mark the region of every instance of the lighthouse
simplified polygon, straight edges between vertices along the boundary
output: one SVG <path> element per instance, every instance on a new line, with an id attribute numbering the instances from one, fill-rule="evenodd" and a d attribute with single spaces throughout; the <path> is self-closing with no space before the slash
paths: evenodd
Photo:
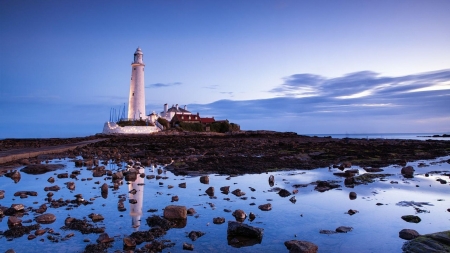
<path id="1" fill-rule="evenodd" d="M 128 119 L 133 120 L 145 119 L 146 115 L 145 110 L 145 97 L 144 74 L 144 69 L 145 65 L 143 61 L 143 54 L 139 46 L 134 53 L 134 59 L 131 65 L 132 69 L 130 85 L 129 99 L 128 108 Z"/>

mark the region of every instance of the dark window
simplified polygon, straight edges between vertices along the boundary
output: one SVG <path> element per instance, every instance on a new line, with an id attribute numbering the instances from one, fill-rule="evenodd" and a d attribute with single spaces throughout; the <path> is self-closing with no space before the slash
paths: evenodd
<path id="1" fill-rule="evenodd" d="M 132 96 L 134 96 L 134 92 L 133 91 Z"/>
<path id="2" fill-rule="evenodd" d="M 136 68 L 132 69 L 135 70 L 136 70 Z"/>

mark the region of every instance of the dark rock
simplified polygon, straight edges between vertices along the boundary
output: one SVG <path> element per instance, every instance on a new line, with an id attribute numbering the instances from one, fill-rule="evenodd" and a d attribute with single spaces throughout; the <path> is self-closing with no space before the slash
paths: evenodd
<path id="1" fill-rule="evenodd" d="M 175 202 L 179 201 L 179 197 L 175 195 L 176 196 L 172 196 L 171 198 L 172 200 L 170 201 Z"/>
<path id="2" fill-rule="evenodd" d="M 263 211 L 269 211 L 273 208 L 272 207 L 270 203 L 266 203 L 268 204 L 259 205 L 258 208 Z"/>
<path id="3" fill-rule="evenodd" d="M 271 186 L 271 188 L 274 184 L 274 177 L 275 176 L 271 175 L 269 177 L 268 183 L 269 181 L 269 186 Z"/>
<path id="4" fill-rule="evenodd" d="M 22 226 L 20 225 L 22 225 L 22 220 L 20 218 L 13 216 L 9 216 L 7 221 L 8 227 Z"/>
<path id="5" fill-rule="evenodd" d="M 244 192 L 239 189 L 234 189 L 236 190 L 232 191 L 232 195 L 233 194 L 238 197 L 242 197 L 241 196 L 245 195 L 245 192 Z"/>
<path id="6" fill-rule="evenodd" d="M 80 220 L 75 218 L 69 217 L 64 221 L 65 225 L 60 229 L 67 230 L 75 230 L 79 231 L 83 234 L 98 233 L 102 233 L 106 230 L 103 228 L 95 227 L 95 226 L 89 223 L 85 220 Z"/>
<path id="7" fill-rule="evenodd" d="M 61 174 L 57 174 L 57 178 L 61 178 L 59 179 L 64 178 L 68 178 L 68 176 L 69 178 L 68 173 L 59 173 Z"/>
<path id="8" fill-rule="evenodd" d="M 421 220 L 419 216 L 411 215 L 403 215 L 405 216 L 400 217 L 404 220 L 411 223 L 419 223 Z"/>
<path id="9" fill-rule="evenodd" d="M 414 239 L 419 236 L 419 234 L 416 230 L 410 229 L 402 229 L 399 233 L 399 237 L 405 240 L 410 240 Z"/>
<path id="10" fill-rule="evenodd" d="M 184 183 L 180 183 L 179 186 L 181 188 L 186 188 L 186 182 L 182 182 Z"/>
<path id="11" fill-rule="evenodd" d="M 213 223 L 216 224 L 223 224 L 225 222 L 225 218 L 223 217 L 217 217 L 213 218 Z"/>
<path id="12" fill-rule="evenodd" d="M 183 250 L 188 250 L 193 251 L 194 249 L 194 245 L 193 244 L 183 243 Z"/>
<path id="13" fill-rule="evenodd" d="M 73 182 L 67 182 L 66 185 L 68 189 L 72 191 L 75 190 L 75 183 Z"/>
<path id="14" fill-rule="evenodd" d="M 341 233 L 346 233 L 351 231 L 354 229 L 351 227 L 341 226 L 337 228 L 336 227 L 336 232 Z"/>
<path id="15" fill-rule="evenodd" d="M 60 169 L 64 168 L 66 166 L 62 164 L 33 164 L 25 167 L 20 170 L 21 171 L 27 174 L 37 175 L 42 174 Z"/>
<path id="16" fill-rule="evenodd" d="M 210 187 L 205 191 L 206 193 L 207 194 L 209 195 L 207 196 L 214 196 L 214 187 Z"/>
<path id="17" fill-rule="evenodd" d="M 37 223 L 44 224 L 50 224 L 56 221 L 56 217 L 55 215 L 50 213 L 46 213 L 36 217 L 35 219 Z"/>
<path id="18" fill-rule="evenodd" d="M 135 249 L 136 245 L 136 240 L 134 238 L 130 237 L 124 237 L 123 240 L 123 244 L 125 249 Z"/>
<path id="19" fill-rule="evenodd" d="M 240 247 L 253 245 L 257 243 L 261 243 L 263 237 L 264 229 L 250 226 L 242 223 L 233 221 L 228 221 L 227 237 L 229 245 L 236 247 Z"/>
<path id="20" fill-rule="evenodd" d="M 195 214 L 196 212 L 194 208 L 191 208 L 187 209 L 187 215 L 191 215 L 190 216 Z"/>
<path id="21" fill-rule="evenodd" d="M 287 197 L 291 195 L 292 194 L 288 191 L 284 189 L 282 189 L 278 192 L 279 196 L 283 197 Z"/>
<path id="22" fill-rule="evenodd" d="M 349 195 L 350 200 L 353 200 L 357 198 L 357 196 L 356 192 L 350 192 Z"/>
<path id="23" fill-rule="evenodd" d="M 200 182 L 204 184 L 209 184 L 209 176 L 201 176 L 200 178 Z"/>
<path id="24" fill-rule="evenodd" d="M 401 170 L 401 175 L 402 173 L 405 178 L 413 178 L 414 176 L 414 171 L 415 171 L 412 166 L 406 166 L 408 167 L 403 167 Z"/>
<path id="25" fill-rule="evenodd" d="M 250 212 L 249 216 L 249 220 L 252 221 L 256 218 L 255 214 L 252 212 Z"/>
<path id="26" fill-rule="evenodd" d="M 291 240 L 290 241 L 286 241 L 284 244 L 289 251 L 289 253 L 316 253 L 318 250 L 318 246 L 312 243 L 307 241 Z"/>
<path id="27" fill-rule="evenodd" d="M 237 221 L 242 222 L 246 219 L 247 215 L 243 210 L 239 209 L 235 210 L 232 214 L 235 218 Z"/>
<path id="28" fill-rule="evenodd" d="M 104 217 L 100 214 L 98 214 L 92 213 L 88 215 L 89 219 L 90 217 L 93 222 L 98 222 L 104 220 Z"/>
<path id="29" fill-rule="evenodd" d="M 164 218 L 169 219 L 186 219 L 187 217 L 187 211 L 185 206 L 181 206 L 171 205 L 170 206 L 166 206 L 164 210 Z"/>
<path id="30" fill-rule="evenodd" d="M 102 193 L 106 193 L 107 195 L 108 191 L 108 187 L 109 188 L 107 184 L 105 182 L 101 187 L 101 191 Z"/>
<path id="31" fill-rule="evenodd" d="M 191 231 L 188 235 L 188 236 L 192 241 L 196 241 L 199 237 L 203 236 L 206 233 L 199 231 Z"/>
<path id="32" fill-rule="evenodd" d="M 295 196 L 293 196 L 289 199 L 290 201 L 291 202 L 295 204 L 296 203 L 296 199 Z"/>
<path id="33" fill-rule="evenodd" d="M 339 188 L 340 186 L 340 185 L 333 183 L 335 182 L 321 181 L 320 180 L 316 182 L 317 186 L 316 184 L 315 190 L 320 192 L 324 192 L 335 188 Z"/>
<path id="34" fill-rule="evenodd" d="M 5 195 L 5 191 L 4 190 L 0 190 L 0 199 L 3 199 Z"/>
<path id="35" fill-rule="evenodd" d="M 54 183 L 55 181 L 56 180 L 52 177 L 50 177 L 50 179 L 49 177 L 47 181 L 50 183 Z"/>
<path id="36" fill-rule="evenodd" d="M 60 190 L 60 187 L 57 185 L 53 185 L 55 186 L 45 187 L 44 190 L 47 191 L 56 191 Z"/>
<path id="37" fill-rule="evenodd" d="M 355 214 L 359 212 L 357 210 L 349 209 L 347 213 L 350 215 L 354 215 Z"/>
<path id="38" fill-rule="evenodd" d="M 170 229 L 175 225 L 174 222 L 168 220 L 156 215 L 152 215 L 152 216 L 146 219 L 147 224 L 151 227 L 158 227 L 166 231 Z"/>
<path id="39" fill-rule="evenodd" d="M 450 230 L 445 231 L 429 234 L 419 236 L 416 238 L 409 241 L 405 242 L 402 248 L 403 252 L 412 253 L 417 253 L 446 252 L 450 252 Z"/>
<path id="40" fill-rule="evenodd" d="M 374 173 L 375 172 L 381 172 L 385 170 L 378 168 L 362 168 L 368 172 Z"/>
<path id="41" fill-rule="evenodd" d="M 96 241 L 99 243 L 109 243 L 114 241 L 114 238 L 108 237 L 110 236 L 106 233 L 101 233 L 103 234 L 100 234 Z"/>

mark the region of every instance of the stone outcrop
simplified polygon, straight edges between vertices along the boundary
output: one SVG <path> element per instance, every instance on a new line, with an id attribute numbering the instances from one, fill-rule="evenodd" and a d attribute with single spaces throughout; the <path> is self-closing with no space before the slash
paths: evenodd
<path id="1" fill-rule="evenodd" d="M 399 237 L 405 240 L 411 240 L 416 238 L 421 235 L 415 230 L 411 229 L 402 229 L 399 233 Z"/>
<path id="2" fill-rule="evenodd" d="M 227 235 L 228 243 L 235 247 L 240 247 L 253 245 L 257 243 L 261 243 L 262 239 L 263 239 L 264 229 L 251 226 L 238 222 L 233 221 L 229 221 L 228 224 Z"/>
<path id="3" fill-rule="evenodd" d="M 170 205 L 165 207 L 163 216 L 167 219 L 186 219 L 187 217 L 187 210 L 185 206 Z"/>
<path id="4" fill-rule="evenodd" d="M 404 253 L 427 253 L 450 252 L 450 230 L 444 231 L 435 233 L 422 235 L 417 237 L 416 238 L 404 243 L 402 249 Z"/>
<path id="5" fill-rule="evenodd" d="M 289 240 L 291 241 L 286 241 L 284 244 L 289 251 L 289 253 L 316 253 L 318 250 L 318 246 L 310 242 L 306 241 L 294 240 Z"/>

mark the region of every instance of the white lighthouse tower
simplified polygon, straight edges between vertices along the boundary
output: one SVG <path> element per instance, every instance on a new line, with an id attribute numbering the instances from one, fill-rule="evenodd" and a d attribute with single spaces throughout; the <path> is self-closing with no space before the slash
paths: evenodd
<path id="1" fill-rule="evenodd" d="M 128 110 L 128 118 L 133 120 L 146 119 L 145 104 L 145 98 L 144 75 L 144 69 L 145 65 L 143 61 L 143 54 L 139 46 L 134 54 L 134 60 L 131 65 L 132 67 L 132 71 L 130 84 L 130 88 Z"/>

